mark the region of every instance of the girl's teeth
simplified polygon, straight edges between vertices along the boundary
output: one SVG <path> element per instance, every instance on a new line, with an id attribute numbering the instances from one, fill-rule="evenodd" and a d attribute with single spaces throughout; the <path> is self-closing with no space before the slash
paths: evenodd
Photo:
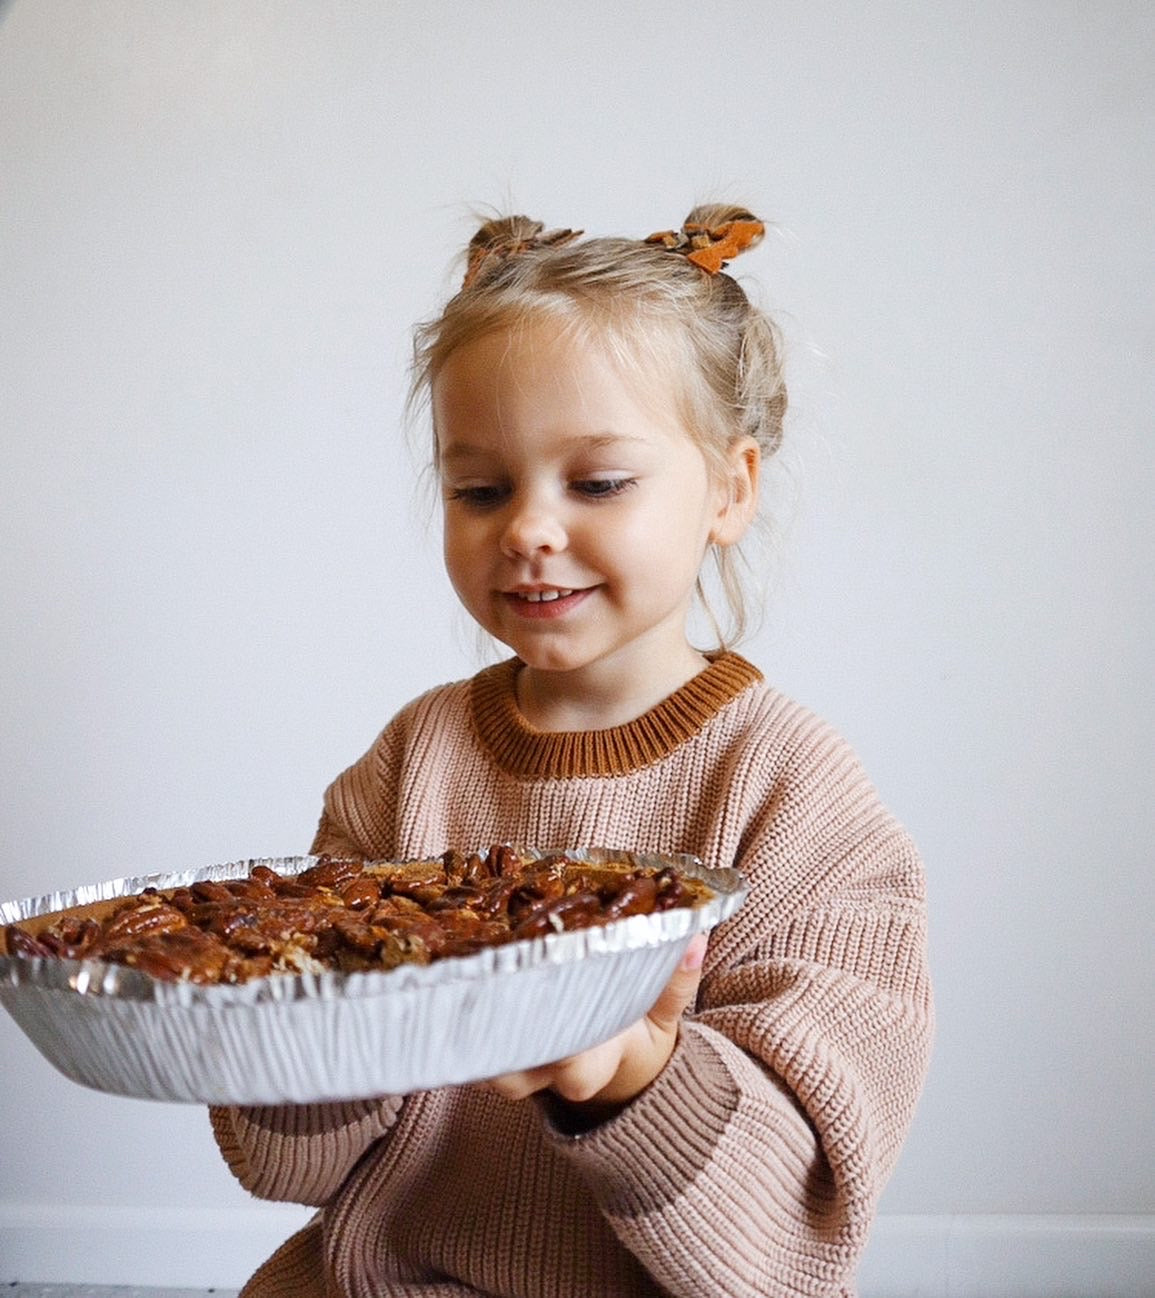
<path id="1" fill-rule="evenodd" d="M 548 602 L 574 594 L 572 590 L 562 590 L 560 589 L 535 592 L 526 592 L 523 597 L 529 602 Z"/>

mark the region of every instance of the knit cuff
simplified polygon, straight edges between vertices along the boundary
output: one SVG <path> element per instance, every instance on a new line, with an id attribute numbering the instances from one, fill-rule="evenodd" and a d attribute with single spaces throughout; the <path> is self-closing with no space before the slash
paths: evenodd
<path id="1" fill-rule="evenodd" d="M 567 1136 L 545 1116 L 546 1139 L 579 1171 L 604 1211 L 619 1217 L 638 1217 L 661 1209 L 680 1196 L 709 1162 L 738 1104 L 738 1089 L 709 1029 L 687 1021 L 681 1025 L 678 1045 L 660 1076 L 622 1112 L 600 1126 L 578 1136 Z"/>
<path id="2" fill-rule="evenodd" d="M 209 1110 L 216 1141 L 232 1173 L 248 1191 L 261 1198 L 319 1205 L 327 1200 L 368 1147 L 387 1132 L 394 1123 L 403 1101 L 401 1097 L 382 1097 L 378 1099 L 308 1105 L 218 1107 Z"/>

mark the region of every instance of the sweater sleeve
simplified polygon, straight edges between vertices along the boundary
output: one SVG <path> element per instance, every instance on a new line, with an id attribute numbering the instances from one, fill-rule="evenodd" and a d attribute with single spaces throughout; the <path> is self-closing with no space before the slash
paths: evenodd
<path id="1" fill-rule="evenodd" d="M 696 1012 L 686 1018 L 674 1056 L 656 1082 L 615 1119 L 575 1139 L 552 1129 L 550 1138 L 583 1176 L 617 1235 L 670 1295 L 724 1293 L 734 1298 L 767 1298 L 800 1292 L 833 1296 L 849 1291 L 881 1191 L 896 1159 L 918 1098 L 929 1055 L 934 1014 L 925 962 L 925 913 L 921 863 L 907 834 L 885 813 L 846 746 L 828 735 L 775 782 L 746 836 L 747 849 L 738 862 L 752 884 L 747 905 L 712 937 Z"/>
<path id="2" fill-rule="evenodd" d="M 409 708 L 396 716 L 364 755 L 335 779 L 325 792 L 322 812 L 312 847 L 313 853 L 384 860 L 396 858 L 399 849 L 397 829 L 399 790 Z"/>

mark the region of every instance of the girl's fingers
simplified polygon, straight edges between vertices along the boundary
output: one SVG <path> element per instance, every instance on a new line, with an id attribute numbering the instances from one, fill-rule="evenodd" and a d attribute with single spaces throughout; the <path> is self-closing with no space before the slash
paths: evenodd
<path id="1" fill-rule="evenodd" d="M 621 1060 L 624 1034 L 574 1056 L 539 1068 L 512 1073 L 488 1080 L 483 1085 L 492 1092 L 512 1101 L 520 1101 L 540 1091 L 551 1088 L 564 1098 L 573 1102 L 580 1102 L 592 1097 L 611 1080 Z"/>
<path id="2" fill-rule="evenodd" d="M 552 1066 L 550 1067 L 516 1072 L 490 1079 L 483 1083 L 484 1088 L 510 1101 L 520 1101 L 550 1086 Z"/>
<path id="3" fill-rule="evenodd" d="M 647 1016 L 653 1026 L 664 1032 L 675 1032 L 684 1011 L 693 1006 L 696 999 L 707 942 L 706 934 L 697 934 L 691 941 L 677 969 Z"/>
<path id="4" fill-rule="evenodd" d="M 628 1029 L 624 1033 L 569 1059 L 564 1061 L 551 1070 L 550 1086 L 559 1095 L 572 1103 L 580 1103 L 593 1099 L 614 1077 L 619 1068 L 632 1030 Z"/>
<path id="5" fill-rule="evenodd" d="M 508 1100 L 520 1101 L 549 1088 L 571 1103 L 582 1103 L 605 1093 L 615 1101 L 628 1100 L 650 1082 L 669 1057 L 683 1012 L 695 1003 L 708 938 L 702 933 L 693 938 L 675 972 L 644 1020 L 609 1041 L 574 1056 L 543 1067 L 511 1073 L 486 1081 L 486 1088 Z"/>

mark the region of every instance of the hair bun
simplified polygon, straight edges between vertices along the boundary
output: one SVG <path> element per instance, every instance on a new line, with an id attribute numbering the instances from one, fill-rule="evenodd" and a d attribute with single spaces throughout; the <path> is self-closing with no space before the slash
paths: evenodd
<path id="1" fill-rule="evenodd" d="M 680 253 L 689 261 L 712 274 L 720 272 L 728 261 L 760 242 L 765 232 L 765 224 L 745 208 L 731 205 L 712 204 L 695 207 L 687 217 L 680 231 L 662 231 L 649 236 L 646 243 L 659 243 L 668 250 Z"/>
<path id="2" fill-rule="evenodd" d="M 467 266 L 462 287 L 467 289 L 475 282 L 486 263 L 495 266 L 515 256 L 540 247 L 560 246 L 579 237 L 582 232 L 569 229 L 558 229 L 546 231 L 543 223 L 522 215 L 511 215 L 484 222 L 469 242 Z"/>

